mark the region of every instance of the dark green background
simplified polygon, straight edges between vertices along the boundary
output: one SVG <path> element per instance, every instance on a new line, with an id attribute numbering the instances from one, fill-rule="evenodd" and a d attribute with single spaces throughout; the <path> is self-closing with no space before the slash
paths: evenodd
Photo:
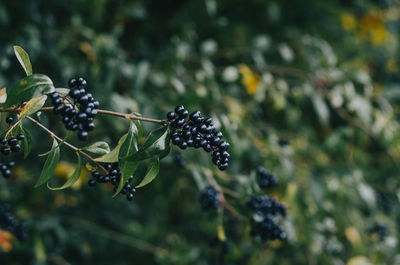
<path id="1" fill-rule="evenodd" d="M 140 112 L 143 116 L 163 119 L 166 112 L 181 104 L 191 111 L 198 110 L 213 117 L 231 144 L 231 164 L 226 174 L 219 173 L 204 152 L 188 150 L 182 153 L 186 163 L 185 168 L 179 168 L 173 161 L 174 155 L 180 151 L 174 147 L 170 156 L 162 160 L 159 178 L 136 193 L 132 203 L 120 198 L 112 199 L 110 189 L 88 188 L 85 180 L 80 188 L 56 192 L 33 187 L 45 159 L 36 155 L 49 149 L 52 142 L 43 132 L 26 122 L 34 138 L 33 152 L 27 160 L 15 156 L 18 166 L 11 181 L 0 180 L 0 201 L 9 203 L 18 217 L 25 221 L 29 237 L 23 242 L 14 242 L 11 252 L 0 253 L 0 264 L 219 264 L 220 249 L 209 244 L 216 235 L 217 215 L 201 211 L 198 200 L 202 186 L 208 184 L 203 175 L 211 172 L 222 186 L 237 192 L 239 198 L 226 197 L 242 215 L 249 215 L 244 205 L 249 195 L 249 177 L 260 164 L 279 176 L 280 184 L 267 193 L 284 201 L 288 208 L 288 218 L 279 221 L 288 235 L 287 241 L 262 244 L 249 236 L 250 224 L 225 213 L 224 224 L 229 246 L 226 264 L 370 264 L 357 262 L 363 259 L 373 264 L 395 264 L 400 260 L 398 243 L 399 205 L 399 71 L 387 64 L 397 64 L 399 51 L 399 1 L 339 1 L 301 0 L 149 1 L 96 0 L 86 1 L 16 1 L 3 0 L 0 4 L 0 87 L 10 87 L 25 75 L 13 54 L 12 45 L 20 45 L 30 54 L 34 72 L 49 75 L 57 87 L 65 87 L 70 77 L 83 76 L 89 83 L 88 89 L 101 103 L 101 108 L 124 112 Z M 117 140 L 129 128 L 126 121 L 99 115 L 90 141 L 104 140 L 114 146 Z M 240 77 L 230 82 L 224 78 L 226 67 L 237 69 L 244 64 L 263 79 L 257 95 L 248 95 Z M 59 135 L 64 135 L 63 126 L 54 115 L 43 114 L 42 120 Z M 389 37 L 378 45 L 362 35 L 362 30 L 375 33 L 385 29 Z M 388 226 L 389 234 L 383 241 L 367 231 L 377 223 Z M 345 30 L 341 23 L 344 15 L 351 15 L 356 23 L 355 29 Z M 74 163 L 74 153 L 64 148 L 61 159 Z M 378 17 L 378 24 L 361 24 L 368 16 Z M 285 60 L 281 52 L 287 48 L 293 53 L 293 60 Z M 257 45 L 257 40 L 265 40 L 270 44 L 263 48 Z M 157 127 L 145 124 L 146 133 Z"/>

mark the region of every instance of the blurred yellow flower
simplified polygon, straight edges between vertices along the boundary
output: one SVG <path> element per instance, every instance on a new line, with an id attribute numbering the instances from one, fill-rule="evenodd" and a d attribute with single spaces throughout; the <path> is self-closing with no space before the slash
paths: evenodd
<path id="1" fill-rule="evenodd" d="M 365 15 L 361 18 L 360 25 L 360 33 L 361 37 L 372 43 L 374 46 L 378 46 L 384 44 L 388 39 L 390 34 L 388 30 L 386 28 L 384 22 L 384 18 L 382 15 L 372 12 Z"/>
<path id="2" fill-rule="evenodd" d="M 349 261 L 345 264 L 348 265 L 372 265 L 372 264 L 366 257 L 362 256 L 358 256 L 354 257 L 348 260 Z"/>
<path id="3" fill-rule="evenodd" d="M 72 175 L 75 169 L 76 165 L 65 161 L 60 161 L 56 168 L 54 175 L 62 178 L 65 179 L 66 179 Z M 73 190 L 74 189 L 78 189 L 80 188 L 82 184 L 82 180 L 83 180 L 86 178 L 87 174 L 88 173 L 84 170 L 81 171 L 80 179 L 72 185 Z"/>
<path id="4" fill-rule="evenodd" d="M 12 248 L 12 244 L 11 242 L 13 238 L 12 234 L 6 231 L 0 230 L 0 248 L 5 252 L 9 252 Z"/>
<path id="5" fill-rule="evenodd" d="M 345 229 L 345 233 L 346 237 L 353 245 L 359 242 L 360 242 L 361 238 L 359 233 L 357 229 L 354 227 L 349 227 Z"/>
<path id="6" fill-rule="evenodd" d="M 341 17 L 341 24 L 344 29 L 349 31 L 350 30 L 354 30 L 356 28 L 357 24 L 357 22 L 354 16 L 350 14 L 343 14 Z"/>
<path id="7" fill-rule="evenodd" d="M 399 69 L 398 65 L 396 61 L 397 60 L 391 59 L 389 59 L 386 64 L 386 69 L 390 72 L 397 72 Z"/>
<path id="8" fill-rule="evenodd" d="M 261 78 L 248 67 L 244 65 L 240 65 L 242 66 L 239 66 L 239 70 L 242 76 L 242 82 L 243 84 L 246 88 L 247 93 L 250 95 L 254 95 L 257 91 L 259 85 L 261 81 Z"/>

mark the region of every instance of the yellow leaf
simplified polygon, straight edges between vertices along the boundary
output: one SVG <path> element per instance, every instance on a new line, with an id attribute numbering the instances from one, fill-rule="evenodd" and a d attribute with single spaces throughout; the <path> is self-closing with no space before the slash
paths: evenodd
<path id="1" fill-rule="evenodd" d="M 353 15 L 349 14 L 345 14 L 341 16 L 341 24 L 344 29 L 349 31 L 355 29 L 357 25 L 357 22 Z"/>
<path id="2" fill-rule="evenodd" d="M 6 231 L 0 230 L 0 248 L 5 252 L 9 252 L 12 248 L 12 244 L 11 242 L 13 238 L 13 235 L 10 233 Z"/>
<path id="3" fill-rule="evenodd" d="M 47 96 L 45 95 L 41 95 L 43 96 L 36 97 L 29 100 L 20 113 L 19 119 L 21 119 L 25 117 L 35 113 L 41 109 L 41 108 L 44 104 L 47 98 Z"/>
<path id="4" fill-rule="evenodd" d="M 353 245 L 361 241 L 361 239 L 360 235 L 358 231 L 355 227 L 349 227 L 345 229 L 345 233 L 346 237 Z"/>
<path id="5" fill-rule="evenodd" d="M 395 59 L 389 59 L 386 64 L 386 69 L 390 72 L 397 72 L 399 69 L 399 67 Z"/>
<path id="6" fill-rule="evenodd" d="M 241 80 L 246 89 L 246 90 L 249 95 L 253 95 L 257 92 L 258 86 L 259 86 L 261 82 L 261 78 L 248 67 L 244 65 L 240 65 L 242 66 L 239 66 L 239 70 L 242 76 L 242 78 Z"/>
<path id="7" fill-rule="evenodd" d="M 226 242 L 226 237 L 224 229 L 222 225 L 218 225 L 217 227 L 218 237 L 219 240 L 224 242 L 225 240 Z"/>
<path id="8" fill-rule="evenodd" d="M 93 164 L 87 163 L 86 162 L 85 166 L 87 169 L 88 170 L 91 172 L 93 172 L 97 170 L 97 167 L 92 165 Z"/>
<path id="9" fill-rule="evenodd" d="M 358 256 L 350 258 L 346 264 L 347 265 L 372 265 L 372 264 L 366 257 L 362 256 Z"/>
<path id="10" fill-rule="evenodd" d="M 0 103 L 4 103 L 6 101 L 7 97 L 6 88 L 2 88 L 0 91 Z"/>
<path id="11" fill-rule="evenodd" d="M 360 33 L 361 37 L 370 42 L 375 46 L 383 45 L 389 38 L 390 34 L 387 28 L 386 30 L 384 17 L 380 14 L 375 12 L 370 12 L 362 17 L 360 23 Z"/>

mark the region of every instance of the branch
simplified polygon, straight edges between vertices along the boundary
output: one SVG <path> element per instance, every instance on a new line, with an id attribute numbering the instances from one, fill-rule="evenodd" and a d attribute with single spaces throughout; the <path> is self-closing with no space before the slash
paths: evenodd
<path id="1" fill-rule="evenodd" d="M 94 158 L 85 152 L 84 152 L 79 148 L 76 147 L 62 139 L 56 135 L 50 130 L 42 124 L 29 116 L 25 117 L 37 125 L 45 131 L 52 137 L 56 139 L 58 142 L 62 142 L 67 146 L 73 150 L 77 152 L 78 152 L 86 157 L 94 163 L 95 163 L 97 167 L 101 169 L 105 174 L 108 174 L 108 171 L 100 164 L 96 161 L 95 162 Z"/>
<path id="2" fill-rule="evenodd" d="M 221 188 L 213 176 L 212 172 L 208 171 L 204 171 L 204 174 L 209 182 L 213 186 L 219 191 L 221 198 L 221 205 L 228 211 L 233 215 L 239 219 L 244 220 L 248 220 L 248 218 L 242 215 L 235 210 L 229 203 L 225 198 L 223 188 Z"/>
<path id="3" fill-rule="evenodd" d="M 166 120 L 162 120 L 147 118 L 138 116 L 131 114 L 126 114 L 107 110 L 97 109 L 98 114 L 102 114 L 109 115 L 119 117 L 136 120 L 138 120 L 164 125 L 168 124 Z M 0 112 L 16 112 L 18 113 L 22 111 L 22 108 L 18 108 L 13 107 L 9 108 L 3 109 L 5 108 L 0 109 Z M 54 109 L 54 107 L 44 107 L 39 110 L 40 111 L 49 111 Z"/>
<path id="4" fill-rule="evenodd" d="M 99 225 L 95 223 L 69 216 L 65 216 L 64 220 L 77 225 L 80 227 L 83 227 L 89 231 L 102 236 L 130 246 L 139 250 L 157 255 L 163 256 L 167 256 L 170 254 L 168 250 L 155 246 L 143 241 L 136 239 L 125 234 L 110 230 Z"/>

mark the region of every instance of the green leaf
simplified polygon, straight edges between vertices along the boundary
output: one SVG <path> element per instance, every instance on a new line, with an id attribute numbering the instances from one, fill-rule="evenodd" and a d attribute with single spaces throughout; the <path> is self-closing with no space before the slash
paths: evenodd
<path id="1" fill-rule="evenodd" d="M 41 109 L 45 103 L 47 96 L 45 95 L 41 95 L 43 96 L 36 97 L 29 100 L 20 113 L 19 118 L 19 120 L 23 119 L 25 117 L 35 113 Z"/>
<path id="2" fill-rule="evenodd" d="M 138 161 L 147 159 L 156 156 L 164 157 L 169 151 L 170 134 L 170 130 L 168 126 L 164 126 L 151 132 L 144 143 L 139 149 L 136 153 L 122 157 L 123 160 L 130 161 Z"/>
<path id="3" fill-rule="evenodd" d="M 32 75 L 32 68 L 29 56 L 25 50 L 22 47 L 18 46 L 14 46 L 14 52 L 17 58 L 27 75 L 27 76 Z"/>
<path id="4" fill-rule="evenodd" d="M 66 88 L 55 88 L 55 92 L 56 92 L 61 95 L 65 95 L 64 96 L 69 94 L 70 89 Z"/>
<path id="5" fill-rule="evenodd" d="M 130 125 L 128 133 L 126 138 L 124 142 L 122 143 L 119 154 L 119 158 L 131 155 L 137 152 L 138 150 L 137 144 L 138 140 L 138 128 L 134 122 L 130 121 Z M 114 197 L 120 192 L 128 179 L 136 170 L 138 163 L 119 159 L 119 165 L 121 173 L 121 180 L 116 192 L 115 191 Z"/>
<path id="6" fill-rule="evenodd" d="M 81 174 L 82 166 L 80 157 L 78 152 L 76 152 L 76 154 L 78 158 L 77 166 L 74 171 L 73 173 L 64 184 L 60 187 L 55 187 L 57 188 L 50 187 L 49 183 L 47 181 L 47 187 L 52 190 L 60 190 L 68 188 L 72 186 L 75 182 L 79 180 Z"/>
<path id="7" fill-rule="evenodd" d="M 22 79 L 18 82 L 9 90 L 7 95 L 7 99 L 4 105 L 4 109 L 24 102 L 29 100 L 34 97 L 35 97 L 49 93 L 54 92 L 55 90 L 52 80 L 48 76 L 41 74 L 34 74 L 26 77 Z"/>
<path id="8" fill-rule="evenodd" d="M 130 162 L 121 160 L 119 164 L 121 171 L 121 178 L 117 189 L 113 196 L 113 198 L 117 196 L 123 188 L 129 178 L 129 176 L 133 175 L 137 168 L 139 164 L 139 162 Z M 126 172 L 124 173 L 122 173 L 122 172 Z"/>
<path id="9" fill-rule="evenodd" d="M 39 157 L 48 155 L 51 152 L 55 149 L 58 148 L 60 148 L 65 142 L 70 135 L 71 132 L 69 131 L 68 130 L 66 136 L 62 140 L 57 143 L 59 144 L 48 151 L 44 153 L 38 154 Z"/>
<path id="10" fill-rule="evenodd" d="M 158 175 L 160 166 L 159 159 L 160 158 L 158 158 L 154 160 L 149 169 L 141 182 L 137 185 L 136 184 L 136 188 L 139 188 L 144 186 L 148 184 L 155 179 L 156 176 Z"/>
<path id="11" fill-rule="evenodd" d="M 129 130 L 127 134 L 127 136 L 123 143 L 122 142 L 119 154 L 119 158 L 131 155 L 137 152 L 138 150 L 137 144 L 138 142 L 138 130 L 136 125 L 134 122 L 130 121 L 130 125 Z"/>
<path id="12" fill-rule="evenodd" d="M 24 138 L 23 142 L 24 146 L 24 158 L 25 158 L 30 154 L 32 147 L 32 137 L 30 133 L 21 126 L 21 133 L 24 134 Z"/>
<path id="13" fill-rule="evenodd" d="M 58 147 L 57 146 L 58 145 L 57 141 L 53 138 L 53 144 L 52 149 L 53 147 L 54 149 L 52 151 L 47 158 L 38 181 L 37 182 L 34 187 L 38 187 L 47 182 L 53 175 L 59 160 L 60 156 L 60 151 Z M 57 147 L 58 148 L 54 148 L 55 147 Z"/>
<path id="14" fill-rule="evenodd" d="M 109 144 L 103 141 L 98 141 L 84 147 L 81 149 L 98 155 L 104 155 L 110 153 L 110 149 Z"/>
<path id="15" fill-rule="evenodd" d="M 93 159 L 97 162 L 109 163 L 113 163 L 118 162 L 119 158 L 119 154 L 122 143 L 124 142 L 127 136 L 127 133 L 120 138 L 118 145 L 113 149 L 113 150 L 106 154 L 95 159 Z"/>

